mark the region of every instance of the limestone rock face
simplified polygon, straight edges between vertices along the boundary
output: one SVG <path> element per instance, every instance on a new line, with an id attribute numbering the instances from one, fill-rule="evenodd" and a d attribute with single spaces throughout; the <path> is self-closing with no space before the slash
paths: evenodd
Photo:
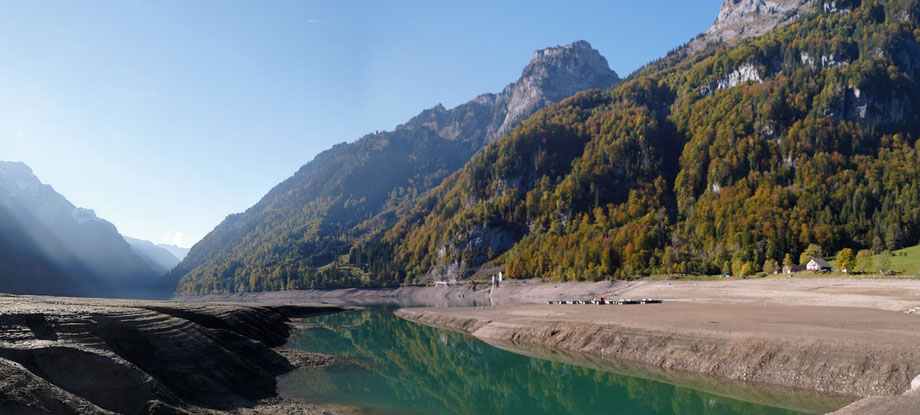
<path id="1" fill-rule="evenodd" d="M 839 93 L 835 105 L 828 110 L 825 115 L 835 121 L 852 121 L 877 126 L 887 126 L 900 124 L 909 121 L 914 118 L 909 113 L 907 109 L 910 105 L 908 100 L 904 96 L 893 95 L 885 96 L 875 95 L 871 92 L 857 87 L 849 86 Z"/>
<path id="2" fill-rule="evenodd" d="M 498 97 L 497 104 L 502 106 L 496 110 L 505 114 L 502 122 L 491 136 L 490 141 L 509 132 L 518 123 L 538 109 L 571 96 L 576 92 L 588 89 L 608 87 L 619 81 L 618 75 L 609 68 L 607 60 L 587 42 L 582 40 L 565 46 L 557 46 L 535 51 L 530 62 L 525 68 L 520 79 L 507 87 Z"/>
<path id="3" fill-rule="evenodd" d="M 477 132 L 484 133 L 483 143 L 489 143 L 508 133 L 524 119 L 543 107 L 569 97 L 580 91 L 596 88 L 607 88 L 621 80 L 616 72 L 610 69 L 607 60 L 586 41 L 580 40 L 568 45 L 551 47 L 533 52 L 530 63 L 523 69 L 520 79 L 506 87 L 502 92 L 482 94 L 471 101 L 452 109 L 447 109 L 440 105 L 425 111 L 404 125 L 396 128 L 427 128 L 437 131 L 441 137 L 451 139 L 466 139 L 477 136 Z"/>
<path id="4" fill-rule="evenodd" d="M 691 50 L 697 51 L 712 43 L 721 42 L 733 42 L 761 35 L 773 29 L 796 21 L 799 16 L 813 9 L 816 4 L 816 0 L 725 0 L 721 8 L 717 19 L 713 25 L 698 38 L 691 42 L 690 46 Z"/>
<path id="5" fill-rule="evenodd" d="M 726 89 L 731 88 L 746 82 L 762 82 L 763 80 L 759 70 L 753 64 L 746 64 L 739 67 L 734 71 L 723 78 L 712 84 L 701 87 L 701 95 L 707 96 L 716 90 Z"/>

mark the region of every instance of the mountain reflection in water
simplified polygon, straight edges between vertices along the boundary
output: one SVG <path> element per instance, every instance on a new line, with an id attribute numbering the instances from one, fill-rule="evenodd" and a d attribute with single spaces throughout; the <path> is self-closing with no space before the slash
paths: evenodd
<path id="1" fill-rule="evenodd" d="M 679 386 L 515 354 L 489 345 L 469 336 L 407 322 L 393 315 L 391 309 L 371 309 L 312 317 L 305 322 L 320 327 L 294 331 L 288 346 L 342 357 L 340 364 L 330 367 L 297 370 L 279 379 L 279 391 L 283 397 L 317 403 L 356 405 L 378 412 L 397 414 L 543 414 L 621 413 L 626 414 L 793 414 L 798 412 L 735 400 Z"/>

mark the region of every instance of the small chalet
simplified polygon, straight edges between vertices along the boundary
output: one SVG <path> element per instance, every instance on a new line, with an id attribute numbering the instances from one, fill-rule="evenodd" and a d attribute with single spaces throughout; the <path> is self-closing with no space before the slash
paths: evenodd
<path id="1" fill-rule="evenodd" d="M 814 258 L 806 264 L 808 271 L 817 272 L 829 272 L 833 269 L 830 264 L 824 260 L 819 258 Z"/>

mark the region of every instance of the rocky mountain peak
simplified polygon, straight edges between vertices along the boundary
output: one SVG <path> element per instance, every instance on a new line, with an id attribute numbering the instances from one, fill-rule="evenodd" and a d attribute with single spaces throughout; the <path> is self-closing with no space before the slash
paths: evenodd
<path id="1" fill-rule="evenodd" d="M 553 46 L 533 52 L 530 61 L 522 71 L 521 77 L 498 94 L 492 93 L 483 94 L 466 103 L 451 109 L 446 109 L 440 104 L 423 112 L 398 128 L 428 128 L 437 132 L 442 138 L 453 139 L 478 137 L 473 141 L 481 141 L 480 145 L 491 142 L 510 132 L 517 124 L 538 110 L 569 97 L 583 90 L 609 87 L 621 80 L 615 71 L 610 69 L 607 60 L 586 41 L 581 40 L 564 46 Z"/>
<path id="2" fill-rule="evenodd" d="M 773 29 L 793 22 L 809 9 L 813 9 L 817 1 L 813 0 L 724 0 L 719 12 L 718 17 L 712 26 L 690 44 L 691 50 L 696 51 L 703 49 L 709 43 L 737 41 L 752 37 L 761 35 Z"/>
<path id="3" fill-rule="evenodd" d="M 41 186 L 41 182 L 34 175 L 32 170 L 26 164 L 19 162 L 12 162 L 0 161 L 0 187 L 7 186 L 14 186 L 21 190 Z"/>
<path id="4" fill-rule="evenodd" d="M 440 104 L 424 111 L 393 130 L 369 134 L 354 142 L 340 144 L 318 155 L 294 175 L 271 190 L 262 200 L 242 214 L 230 216 L 192 250 L 191 254 L 161 281 L 160 286 L 164 291 L 196 292 L 205 275 L 211 275 L 214 262 L 206 258 L 233 256 L 242 260 L 240 271 L 256 266 L 253 260 L 268 249 L 305 267 L 321 267 L 348 251 L 341 251 L 354 238 L 391 226 L 399 205 L 410 207 L 422 200 L 421 196 L 466 164 L 475 153 L 507 133 L 537 110 L 569 97 L 582 90 L 610 87 L 620 79 L 603 57 L 586 42 L 582 41 L 565 46 L 556 46 L 534 52 L 521 77 L 498 93 L 481 94 L 469 101 L 449 109 Z M 305 229 L 302 244 L 295 246 L 276 236 L 289 234 L 293 228 Z M 344 245 L 321 242 L 344 239 L 349 239 Z M 253 283 L 249 289 L 262 289 Z"/>
<path id="5" fill-rule="evenodd" d="M 577 60 L 580 54 L 603 62 L 603 69 L 608 69 L 606 60 L 595 50 L 591 46 L 587 41 L 579 40 L 568 45 L 547 47 L 533 52 L 528 67 L 539 65 L 556 65 L 560 62 L 567 60 Z"/>
<path id="6" fill-rule="evenodd" d="M 580 40 L 568 45 L 551 47 L 535 51 L 532 55 L 530 63 L 525 67 L 519 80 L 507 87 L 501 94 L 500 100 L 506 104 L 504 120 L 494 133 L 493 139 L 507 133 L 524 118 L 538 109 L 571 96 L 577 92 L 588 89 L 609 87 L 620 80 L 616 72 L 610 69 L 606 59 L 586 41 Z"/>
<path id="7" fill-rule="evenodd" d="M 24 163 L 20 162 L 16 162 L 0 161 L 0 175 L 17 174 L 22 174 L 33 175 L 32 170 Z"/>

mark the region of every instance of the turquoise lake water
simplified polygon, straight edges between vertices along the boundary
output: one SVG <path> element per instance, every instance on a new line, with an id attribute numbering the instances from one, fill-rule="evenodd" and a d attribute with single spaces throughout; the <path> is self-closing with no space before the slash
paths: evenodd
<path id="1" fill-rule="evenodd" d="M 404 321 L 392 314 L 393 309 L 371 309 L 312 317 L 304 321 L 316 328 L 296 330 L 287 346 L 343 357 L 341 363 L 330 367 L 297 370 L 278 379 L 280 396 L 315 403 L 356 405 L 379 414 L 529 414 L 794 414 L 798 412 L 736 400 L 684 387 L 562 363 L 533 358 L 496 348 L 469 336 Z"/>

